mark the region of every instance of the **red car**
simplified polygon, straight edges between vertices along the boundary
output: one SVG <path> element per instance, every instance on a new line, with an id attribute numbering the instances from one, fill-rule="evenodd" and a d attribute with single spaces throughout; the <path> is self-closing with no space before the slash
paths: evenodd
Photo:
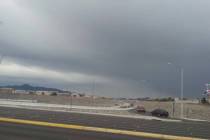
<path id="1" fill-rule="evenodd" d="M 139 113 L 146 113 L 146 109 L 143 107 L 145 106 L 139 105 L 136 107 L 136 111 Z"/>

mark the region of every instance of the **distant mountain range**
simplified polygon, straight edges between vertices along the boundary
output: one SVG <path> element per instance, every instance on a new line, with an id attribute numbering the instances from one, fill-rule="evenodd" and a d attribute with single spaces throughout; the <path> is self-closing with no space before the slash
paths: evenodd
<path id="1" fill-rule="evenodd" d="M 25 84 L 21 85 L 14 85 L 0 86 L 0 88 L 12 88 L 16 90 L 24 90 L 39 91 L 56 91 L 61 93 L 65 92 L 65 91 L 55 88 L 40 87 L 35 87 L 28 84 Z"/>

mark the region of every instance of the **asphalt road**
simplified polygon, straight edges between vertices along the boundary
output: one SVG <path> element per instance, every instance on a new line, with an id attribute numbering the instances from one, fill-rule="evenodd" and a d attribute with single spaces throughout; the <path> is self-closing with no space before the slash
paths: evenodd
<path id="1" fill-rule="evenodd" d="M 204 122 L 194 122 L 190 121 L 178 122 L 167 122 L 136 119 L 124 118 L 106 116 L 92 115 L 73 113 L 55 112 L 35 110 L 21 109 L 4 107 L 0 107 L 0 117 L 14 118 L 21 119 L 30 120 L 51 122 L 56 123 L 60 123 L 80 125 L 90 126 L 97 127 L 118 129 L 123 130 L 128 130 L 146 132 L 163 134 L 181 136 L 196 137 L 201 138 L 205 138 L 210 139 L 210 123 Z M 48 139 L 48 137 L 54 139 L 79 139 L 77 140 L 84 139 L 92 139 L 90 140 L 99 139 L 117 139 L 115 138 L 122 139 L 135 139 L 137 138 L 125 136 L 91 132 L 87 132 L 71 130 L 67 130 L 63 129 L 42 127 L 27 125 L 21 125 L 5 123 L 0 122 L 0 138 L 8 139 L 20 136 L 24 136 L 22 139 L 26 138 L 27 140 L 29 137 L 37 139 Z"/>
<path id="2" fill-rule="evenodd" d="M 143 138 L 127 136 L 120 135 L 116 135 L 104 133 L 89 132 L 83 131 L 77 131 L 69 129 L 65 129 L 48 127 L 44 127 L 29 125 L 25 125 L 9 123 L 2 123 L 1 121 L 0 126 L 0 139 L 3 140 L 117 140 L 115 139 L 120 140 L 148 140 L 148 138 Z"/>

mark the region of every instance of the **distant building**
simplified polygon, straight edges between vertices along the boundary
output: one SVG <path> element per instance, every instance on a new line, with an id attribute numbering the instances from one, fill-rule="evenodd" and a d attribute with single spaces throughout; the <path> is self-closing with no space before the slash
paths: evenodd
<path id="1" fill-rule="evenodd" d="M 23 90 L 15 90 L 15 94 L 29 94 L 29 91 Z"/>
<path id="2" fill-rule="evenodd" d="M 35 94 L 36 92 L 37 91 L 27 90 L 15 90 L 15 92 L 13 93 L 18 94 Z"/>
<path id="3" fill-rule="evenodd" d="M 58 94 L 61 96 L 70 96 L 72 94 L 69 92 L 63 92 Z"/>
<path id="4" fill-rule="evenodd" d="M 14 93 L 19 94 L 28 94 L 41 95 L 47 95 L 58 94 L 58 91 L 40 91 L 26 90 L 15 90 Z"/>
<path id="5" fill-rule="evenodd" d="M 12 88 L 0 88 L 0 94 L 14 94 L 15 92 L 16 91 Z"/>
<path id="6" fill-rule="evenodd" d="M 34 94 L 41 95 L 52 95 L 53 93 L 58 94 L 58 91 L 36 91 L 36 93 Z"/>

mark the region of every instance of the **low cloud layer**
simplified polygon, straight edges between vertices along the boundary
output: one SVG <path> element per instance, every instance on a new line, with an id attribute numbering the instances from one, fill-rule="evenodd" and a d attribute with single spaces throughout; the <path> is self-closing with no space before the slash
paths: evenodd
<path id="1" fill-rule="evenodd" d="M 89 1 L 57 0 L 33 0 L 29 1 L 25 0 L 0 0 L 0 53 L 3 58 L 0 68 L 0 84 L 31 83 L 37 85 L 42 85 L 53 86 L 66 89 L 75 89 L 90 93 L 93 92 L 93 83 L 96 83 L 95 94 L 106 96 L 132 97 L 155 96 L 179 96 L 180 88 L 180 68 L 183 67 L 185 71 L 184 78 L 184 92 L 186 97 L 197 97 L 201 96 L 205 84 L 210 81 L 209 71 L 210 67 L 209 63 L 210 59 L 209 53 L 210 23 L 209 15 L 210 1 L 186 0 L 182 1 L 170 0 L 163 0 L 149 1 L 145 0 L 121 1 L 105 1 L 93 0 Z M 173 65 L 168 65 L 169 61 Z"/>

